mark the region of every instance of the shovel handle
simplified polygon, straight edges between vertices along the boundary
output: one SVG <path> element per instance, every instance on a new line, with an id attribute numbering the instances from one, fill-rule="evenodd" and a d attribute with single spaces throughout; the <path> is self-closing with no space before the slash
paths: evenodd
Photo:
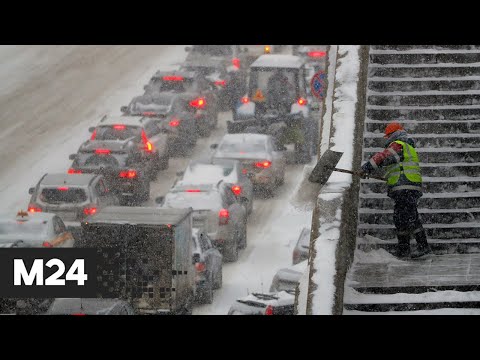
<path id="1" fill-rule="evenodd" d="M 348 170 L 335 168 L 334 171 L 346 173 L 350 174 L 364 178 L 363 175 L 362 177 L 360 172 L 359 172 Z M 383 181 L 385 181 L 386 180 L 382 177 L 378 176 L 373 176 L 369 175 L 368 178 L 371 178 Z"/>

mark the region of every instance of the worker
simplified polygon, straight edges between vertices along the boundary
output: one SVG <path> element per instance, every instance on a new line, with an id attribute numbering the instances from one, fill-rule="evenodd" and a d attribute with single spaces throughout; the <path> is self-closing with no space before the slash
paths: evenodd
<path id="1" fill-rule="evenodd" d="M 393 218 L 397 233 L 398 245 L 396 255 L 400 258 L 416 258 L 431 253 L 431 249 L 428 243 L 426 234 L 418 214 L 417 205 L 419 199 L 422 195 L 422 180 L 418 157 L 413 140 L 398 122 L 392 122 L 386 127 L 384 137 L 386 141 L 384 150 L 373 155 L 362 167 L 362 176 L 366 177 L 373 172 L 382 167 L 386 167 L 386 177 L 388 188 L 388 196 L 395 201 Z M 415 236 L 417 247 L 415 252 L 411 252 L 410 241 L 411 236 Z"/>

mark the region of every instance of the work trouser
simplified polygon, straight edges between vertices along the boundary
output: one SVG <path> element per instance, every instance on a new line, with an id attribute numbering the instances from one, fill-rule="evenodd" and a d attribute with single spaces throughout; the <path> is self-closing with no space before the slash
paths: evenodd
<path id="1" fill-rule="evenodd" d="M 395 201 L 393 218 L 397 233 L 398 243 L 400 248 L 405 248 L 410 246 L 410 241 L 411 235 L 415 237 L 418 247 L 422 248 L 428 246 L 427 237 L 418 213 L 417 206 L 418 201 L 422 194 L 420 191 L 412 190 L 391 191 L 390 197 Z"/>

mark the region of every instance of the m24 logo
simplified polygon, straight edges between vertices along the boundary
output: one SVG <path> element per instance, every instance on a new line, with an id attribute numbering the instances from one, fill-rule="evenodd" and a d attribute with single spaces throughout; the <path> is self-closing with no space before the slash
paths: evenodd
<path id="1" fill-rule="evenodd" d="M 88 280 L 88 276 L 85 272 L 85 263 L 84 259 L 76 259 L 66 273 L 65 278 L 61 278 L 65 272 L 66 267 L 63 261 L 57 258 L 53 258 L 44 263 L 44 259 L 35 259 L 29 271 L 26 267 L 23 259 L 14 259 L 14 269 L 13 273 L 14 277 L 14 286 L 31 286 L 35 283 L 38 286 L 65 286 L 67 280 L 68 281 L 77 282 L 77 286 L 84 286 L 86 281 Z M 55 266 L 59 269 L 45 279 L 44 278 L 44 267 L 51 268 Z"/>

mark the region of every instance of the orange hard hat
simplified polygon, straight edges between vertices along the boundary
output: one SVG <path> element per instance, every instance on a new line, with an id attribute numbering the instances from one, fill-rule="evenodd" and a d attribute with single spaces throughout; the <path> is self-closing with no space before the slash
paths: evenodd
<path id="1" fill-rule="evenodd" d="M 399 130 L 404 130 L 401 124 L 397 122 L 392 122 L 386 127 L 385 132 L 385 136 L 383 137 L 387 137 L 393 133 Z"/>

